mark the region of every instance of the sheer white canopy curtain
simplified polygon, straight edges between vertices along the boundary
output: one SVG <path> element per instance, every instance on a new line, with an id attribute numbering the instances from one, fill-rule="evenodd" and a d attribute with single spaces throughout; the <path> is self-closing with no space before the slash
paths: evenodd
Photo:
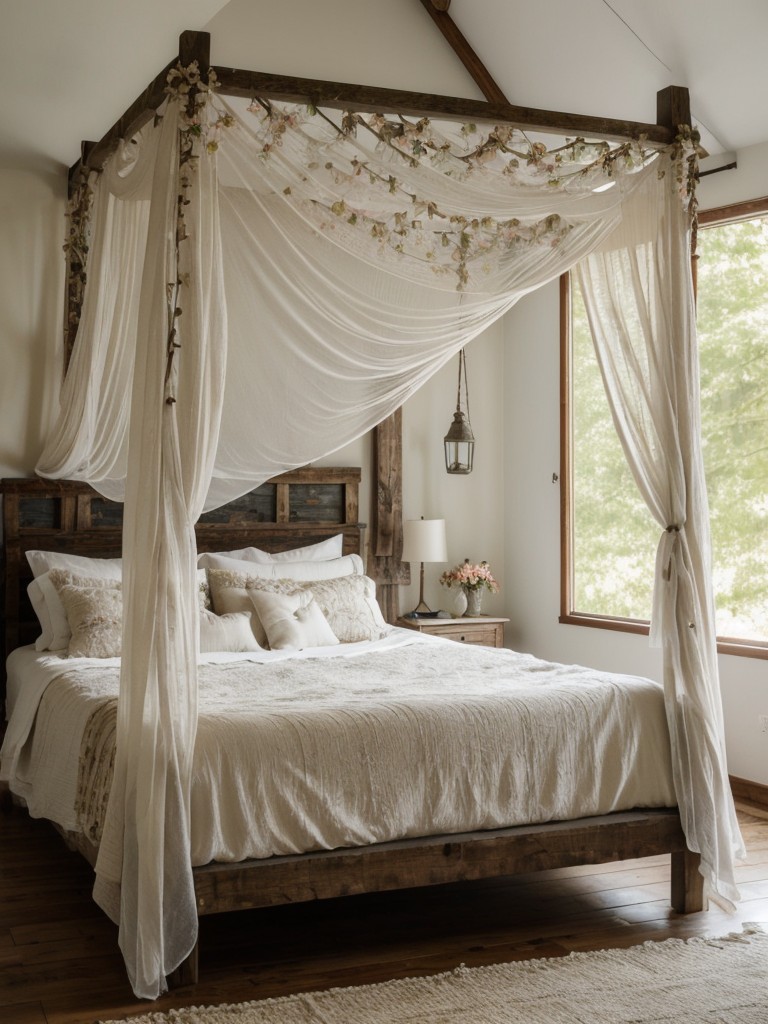
<path id="1" fill-rule="evenodd" d="M 650 511 L 662 529 L 656 561 L 650 642 L 663 648 L 663 674 L 675 786 L 688 845 L 701 854 L 703 871 L 713 897 L 728 907 L 739 898 L 733 874 L 734 860 L 745 856 L 726 771 L 710 558 L 709 520 L 701 445 L 698 354 L 690 263 L 689 217 L 671 189 L 650 188 L 643 185 L 626 205 L 623 219 L 601 246 L 578 266 L 578 274 L 613 419 L 633 476 Z"/>
<path id="2" fill-rule="evenodd" d="M 464 345 L 523 296 L 614 239 L 630 208 L 644 227 L 651 255 L 684 251 L 687 235 L 678 179 L 687 181 L 686 146 L 645 153 L 640 146 L 565 142 L 552 148 L 503 125 L 484 132 L 478 127 L 221 98 L 193 65 L 170 72 L 168 99 L 155 122 L 122 145 L 91 183 L 87 279 L 78 338 L 63 391 L 61 415 L 36 469 L 43 476 L 84 479 L 108 496 L 125 500 L 123 652 L 118 721 L 118 761 L 97 868 L 96 897 L 120 924 L 120 942 L 135 993 L 153 999 L 197 939 L 189 846 L 190 764 L 196 729 L 195 521 L 203 509 L 217 506 L 277 473 L 329 454 L 386 418 Z M 681 802 L 691 844 L 702 850 L 711 886 L 732 897 L 730 855 L 739 846 L 728 795 L 691 764 L 706 746 L 710 777 L 724 778 L 717 676 L 705 619 L 697 608 L 673 615 L 667 599 L 661 625 L 667 646 L 668 702 L 678 758 Z M 674 576 L 659 588 L 688 592 L 684 572 L 696 573 L 698 597 L 706 608 L 706 518 L 694 415 L 660 435 L 681 482 L 671 497 L 654 483 L 659 522 L 675 524 Z M 695 391 L 695 337 L 687 274 L 681 265 L 649 274 L 653 301 L 675 324 L 653 339 L 671 365 L 690 367 L 677 389 Z M 643 282 L 607 270 L 603 335 L 622 337 L 626 293 Z"/>

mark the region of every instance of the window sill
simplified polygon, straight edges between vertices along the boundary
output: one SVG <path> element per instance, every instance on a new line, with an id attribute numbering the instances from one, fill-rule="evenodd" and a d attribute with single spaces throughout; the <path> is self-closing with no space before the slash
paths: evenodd
<path id="1" fill-rule="evenodd" d="M 571 612 L 560 616 L 559 620 L 560 624 L 566 624 L 613 630 L 648 636 L 651 628 L 649 622 L 645 621 Z M 740 640 L 732 638 L 718 638 L 717 645 L 718 654 L 723 654 L 768 660 L 768 642 Z"/>

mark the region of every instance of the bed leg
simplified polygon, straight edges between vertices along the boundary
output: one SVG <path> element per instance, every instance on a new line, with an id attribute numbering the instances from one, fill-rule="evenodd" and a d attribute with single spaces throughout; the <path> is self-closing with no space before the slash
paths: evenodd
<path id="1" fill-rule="evenodd" d="M 169 989 L 175 989 L 186 986 L 197 984 L 198 980 L 198 957 L 199 945 L 197 941 L 188 955 L 171 974 L 167 978 Z"/>
<path id="2" fill-rule="evenodd" d="M 700 855 L 687 849 L 671 853 L 671 903 L 674 910 L 682 914 L 694 913 L 706 909 L 704 894 L 704 880 L 699 870 Z"/>

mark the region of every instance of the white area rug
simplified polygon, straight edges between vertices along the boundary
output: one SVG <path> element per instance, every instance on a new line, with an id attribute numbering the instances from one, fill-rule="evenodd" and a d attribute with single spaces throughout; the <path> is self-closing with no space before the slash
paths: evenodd
<path id="1" fill-rule="evenodd" d="M 768 935 L 755 926 L 746 925 L 744 932 L 715 940 L 670 940 L 619 950 L 572 954 L 563 958 L 517 962 L 473 969 L 461 967 L 450 973 L 218 1007 L 182 1009 L 130 1018 L 130 1024 L 663 1024 L 768 1024 Z"/>

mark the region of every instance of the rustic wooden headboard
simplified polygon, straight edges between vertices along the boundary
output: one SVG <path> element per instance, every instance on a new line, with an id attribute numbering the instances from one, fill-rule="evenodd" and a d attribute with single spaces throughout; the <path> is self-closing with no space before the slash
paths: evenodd
<path id="1" fill-rule="evenodd" d="M 27 550 L 52 550 L 98 557 L 118 557 L 121 553 L 123 504 L 107 500 L 85 483 L 36 479 L 0 479 L 3 508 L 3 604 L 5 655 L 16 647 L 33 642 L 40 630 L 25 590 L 32 577 L 26 557 Z M 203 514 L 196 527 L 198 551 L 232 550 L 251 545 L 275 551 L 310 544 L 342 532 L 344 553 L 363 553 L 364 524 L 359 522 L 360 468 L 313 467 L 287 472 L 220 508 Z M 4 670 L 0 686 L 4 689 Z"/>

